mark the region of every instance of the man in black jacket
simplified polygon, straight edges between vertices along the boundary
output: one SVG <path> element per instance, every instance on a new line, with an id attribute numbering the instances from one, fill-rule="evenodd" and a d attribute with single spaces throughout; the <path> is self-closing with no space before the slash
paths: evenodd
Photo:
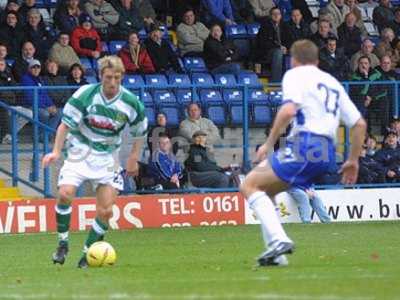
<path id="1" fill-rule="evenodd" d="M 361 36 L 361 31 L 356 25 L 356 21 L 357 21 L 356 17 L 354 13 L 348 13 L 345 17 L 345 22 L 341 24 L 338 28 L 338 32 L 339 44 L 344 50 L 344 54 L 350 59 L 352 55 L 359 51 L 361 47 L 360 46 L 362 41 Z"/>
<path id="2" fill-rule="evenodd" d="M 258 54 L 257 57 L 259 61 L 267 62 L 271 64 L 271 81 L 277 82 L 282 79 L 283 67 L 283 60 L 284 56 L 288 51 L 284 45 L 287 43 L 283 40 L 285 36 L 284 31 L 284 25 L 282 21 L 282 17 L 280 9 L 277 7 L 273 7 L 270 11 L 270 17 L 262 24 L 260 29 L 257 35 L 257 50 Z"/>
<path id="3" fill-rule="evenodd" d="M 143 18 L 140 14 L 139 6 L 139 2 L 137 1 L 132 2 L 132 0 L 116 0 L 114 1 L 110 1 L 119 15 L 119 20 L 117 24 L 113 26 L 114 39 L 119 40 L 125 40 L 128 38 L 128 34 L 132 31 L 139 32 L 144 26 Z"/>
<path id="4" fill-rule="evenodd" d="M 343 53 L 342 49 L 337 49 L 337 42 L 336 37 L 332 36 L 328 39 L 327 46 L 323 48 L 320 52 L 319 59 L 319 68 L 327 72 L 333 76 L 337 79 L 341 81 L 347 80 L 349 75 L 350 70 L 349 65 L 349 61 Z"/>
<path id="5" fill-rule="evenodd" d="M 386 182 L 396 183 L 400 181 L 400 149 L 398 145 L 398 139 L 395 131 L 389 131 L 386 136 L 384 141 L 385 143 L 383 148 L 376 153 L 374 157 L 376 161 L 382 165 L 384 170 L 384 173 L 386 177 Z"/>
<path id="6" fill-rule="evenodd" d="M 298 9 L 293 9 L 291 13 L 291 20 L 290 20 L 286 23 L 285 24 L 285 30 L 286 42 L 285 46 L 286 46 L 288 50 L 294 42 L 301 39 L 307 39 L 312 35 L 309 24 L 306 23 L 303 19 L 303 17 L 300 10 Z"/>
<path id="7" fill-rule="evenodd" d="M 7 86 L 16 86 L 16 82 L 13 76 L 11 71 L 7 65 L 5 59 L 0 59 L 0 86 L 4 87 Z M 8 114 L 6 110 L 0 107 L 0 120 L 1 124 L 0 129 L 0 140 L 3 140 L 4 137 L 9 134 L 9 118 Z M 0 100 L 10 105 L 16 105 L 16 91 L 3 90 L 0 91 Z"/>
<path id="8" fill-rule="evenodd" d="M 329 21 L 325 20 L 320 20 L 318 24 L 318 30 L 315 34 L 311 36 L 311 39 L 316 45 L 320 50 L 327 46 L 326 45 L 328 41 L 328 39 L 335 36 L 331 31 L 331 25 Z"/>
<path id="9" fill-rule="evenodd" d="M 12 70 L 14 77 L 17 82 L 20 82 L 22 75 L 26 73 L 28 69 L 29 62 L 34 59 L 36 59 L 36 49 L 31 41 L 27 41 L 23 43 L 21 51 L 21 57 L 17 58 L 13 66 Z"/>
<path id="10" fill-rule="evenodd" d="M 177 56 L 173 51 L 167 41 L 162 39 L 162 32 L 157 25 L 154 24 L 150 27 L 149 36 L 144 43 L 153 63 L 157 73 L 166 73 L 174 71 L 178 73 L 182 71 Z"/>
<path id="11" fill-rule="evenodd" d="M 229 187 L 230 181 L 229 176 L 225 174 L 223 168 L 219 167 L 216 163 L 211 154 L 207 149 L 206 144 L 206 139 L 207 133 L 203 131 L 199 130 L 194 133 L 192 137 L 193 139 L 193 144 L 190 146 L 189 155 L 185 162 L 185 166 L 189 174 L 190 180 L 193 185 L 197 187 L 220 188 L 224 188 Z"/>

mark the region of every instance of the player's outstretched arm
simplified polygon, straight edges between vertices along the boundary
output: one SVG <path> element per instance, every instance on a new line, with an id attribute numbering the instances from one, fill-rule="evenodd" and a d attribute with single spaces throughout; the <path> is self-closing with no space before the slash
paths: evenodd
<path id="1" fill-rule="evenodd" d="M 144 143 L 144 137 L 136 137 L 133 142 L 132 149 L 127 161 L 126 170 L 128 175 L 131 176 L 137 176 L 139 173 L 139 167 L 138 163 L 143 145 Z"/>
<path id="2" fill-rule="evenodd" d="M 52 152 L 45 155 L 42 160 L 42 165 L 45 169 L 49 164 L 58 160 L 61 154 L 62 149 L 64 145 L 65 140 L 69 130 L 69 127 L 63 123 L 61 123 L 58 128 L 56 134 L 55 142 L 54 145 L 53 150 Z"/>
<path id="3" fill-rule="evenodd" d="M 360 118 L 352 128 L 351 147 L 350 154 L 346 162 L 342 166 L 340 171 L 342 174 L 342 184 L 355 184 L 357 181 L 359 166 L 358 160 L 361 153 L 362 147 L 365 137 L 367 125 L 364 119 Z"/>
<path id="4" fill-rule="evenodd" d="M 256 157 L 258 163 L 265 159 L 268 153 L 273 150 L 274 146 L 282 134 L 284 132 L 285 132 L 288 126 L 297 112 L 297 108 L 296 104 L 290 102 L 283 105 L 279 110 L 277 114 L 271 130 L 268 137 L 266 142 L 261 146 L 257 152 L 257 156 Z"/>

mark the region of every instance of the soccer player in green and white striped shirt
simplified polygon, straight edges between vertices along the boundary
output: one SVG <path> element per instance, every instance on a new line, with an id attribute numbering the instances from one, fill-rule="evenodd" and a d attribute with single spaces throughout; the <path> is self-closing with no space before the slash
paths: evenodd
<path id="1" fill-rule="evenodd" d="M 108 228 L 108 223 L 112 215 L 112 207 L 117 195 L 117 189 L 122 189 L 123 182 L 118 172 L 119 167 L 118 152 L 121 142 L 121 134 L 126 124 L 130 127 L 132 135 L 135 139 L 126 167 L 128 175 L 134 176 L 138 174 L 138 160 L 147 129 L 147 120 L 144 113 L 144 107 L 137 97 L 122 86 L 121 83 L 125 70 L 122 62 L 118 56 L 106 56 L 99 61 L 99 67 L 101 83 L 84 85 L 75 92 L 64 107 L 62 122 L 58 128 L 54 147 L 52 152 L 44 156 L 42 166 L 46 167 L 59 159 L 65 142 L 67 140 L 67 157 L 60 171 L 58 183 L 59 195 L 55 209 L 59 244 L 52 258 L 54 263 L 63 264 L 68 252 L 68 236 L 71 214 L 71 201 L 75 197 L 76 191 L 83 181 L 90 180 L 96 191 L 97 202 L 96 217 L 85 244 L 83 255 L 77 266 L 83 268 L 87 267 L 86 254 L 87 249 L 95 242 L 101 240 Z"/>

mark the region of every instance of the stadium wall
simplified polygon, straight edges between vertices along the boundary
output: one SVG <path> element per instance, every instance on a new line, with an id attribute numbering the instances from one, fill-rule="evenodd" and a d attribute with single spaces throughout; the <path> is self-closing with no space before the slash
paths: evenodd
<path id="1" fill-rule="evenodd" d="M 114 208 L 114 215 L 110 222 L 111 227 L 116 230 L 124 229 L 170 227 L 207 226 L 252 224 L 257 223 L 240 193 L 205 193 L 203 194 L 174 194 L 120 196 Z M 327 190 L 318 191 L 325 203 L 334 222 L 362 221 L 391 220 L 400 220 L 400 188 L 395 188 L 381 189 Z M 19 201 L 0 202 L 0 234 L 17 233 L 54 232 L 56 228 L 54 213 L 55 199 L 43 199 Z M 88 229 L 95 215 L 95 198 L 80 198 L 73 201 L 73 210 L 71 226 L 71 230 L 76 231 Z M 286 223 L 295 223 L 300 222 L 296 205 L 287 194 L 283 193 L 276 197 L 280 212 L 282 221 Z M 317 217 L 313 214 L 313 222 L 318 222 Z"/>

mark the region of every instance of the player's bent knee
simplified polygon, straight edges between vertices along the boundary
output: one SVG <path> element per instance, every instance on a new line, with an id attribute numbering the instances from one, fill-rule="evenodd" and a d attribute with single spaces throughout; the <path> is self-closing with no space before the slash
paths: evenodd
<path id="1" fill-rule="evenodd" d="M 107 220 L 107 221 L 112 218 L 113 212 L 112 205 L 111 207 L 103 208 L 98 209 L 98 216 L 103 220 Z"/>
<path id="2" fill-rule="evenodd" d="M 59 194 L 58 201 L 60 204 L 69 205 L 72 201 L 74 196 L 74 192 L 71 190 L 62 188 L 59 190 Z"/>

